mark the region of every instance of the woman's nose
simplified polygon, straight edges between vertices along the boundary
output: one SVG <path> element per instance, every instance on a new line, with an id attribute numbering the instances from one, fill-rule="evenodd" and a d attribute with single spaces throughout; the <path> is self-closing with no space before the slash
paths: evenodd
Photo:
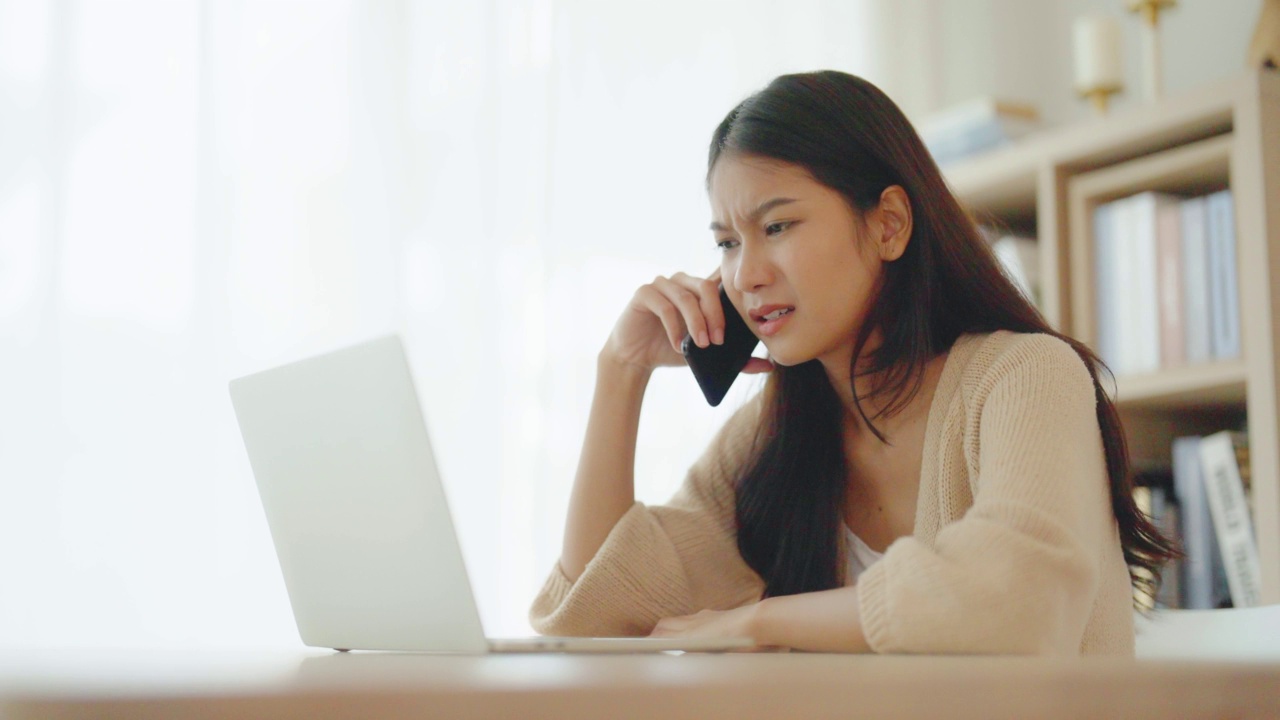
<path id="1" fill-rule="evenodd" d="M 773 272 L 771 264 L 764 251 L 752 243 L 744 242 L 739 248 L 737 267 L 734 270 L 733 281 L 735 289 L 741 293 L 753 292 L 773 282 Z"/>

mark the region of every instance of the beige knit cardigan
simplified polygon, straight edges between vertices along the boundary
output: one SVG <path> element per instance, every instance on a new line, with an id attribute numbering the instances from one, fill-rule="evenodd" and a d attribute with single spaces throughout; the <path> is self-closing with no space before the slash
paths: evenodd
<path id="1" fill-rule="evenodd" d="M 1133 655 L 1134 638 L 1131 586 L 1111 505 L 1092 382 L 1085 366 L 1069 345 L 1051 336 L 1002 332 L 960 337 L 949 352 L 929 411 L 913 535 L 897 539 L 856 582 L 864 629 L 872 649 L 884 653 L 1026 653 L 1062 655 Z M 757 399 L 740 409 L 726 424 L 667 505 L 650 507 L 637 502 L 619 521 L 583 574 L 572 583 L 557 565 L 531 607 L 531 621 L 540 633 L 568 635 L 647 635 L 659 619 L 709 609 L 728 609 L 759 600 L 764 584 L 738 553 L 735 534 L 733 483 L 750 455 L 761 404 Z"/>

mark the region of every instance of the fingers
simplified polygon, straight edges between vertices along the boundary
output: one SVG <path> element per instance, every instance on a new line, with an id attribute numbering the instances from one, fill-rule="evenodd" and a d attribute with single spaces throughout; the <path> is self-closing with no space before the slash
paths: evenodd
<path id="1" fill-rule="evenodd" d="M 715 278 L 698 278 L 680 272 L 669 277 L 658 277 L 637 291 L 633 307 L 651 313 L 660 320 L 668 341 L 674 352 L 679 353 L 686 334 L 700 347 L 704 348 L 712 344 L 724 344 L 725 314 L 719 298 L 719 284 Z"/>
<path id="2" fill-rule="evenodd" d="M 705 347 L 710 343 L 723 344 L 725 323 L 724 312 L 720 302 L 719 293 L 718 270 L 709 278 L 698 278 L 682 273 L 677 273 L 670 278 L 671 282 L 691 293 L 697 298 L 706 335 L 702 338 L 691 332 L 700 347 Z"/>
<path id="3" fill-rule="evenodd" d="M 673 637 L 679 635 L 681 630 L 685 624 L 680 617 L 668 617 L 660 620 L 650 634 L 650 637 Z"/>
<path id="4" fill-rule="evenodd" d="M 716 333 L 723 342 L 723 317 L 718 298 L 718 287 L 706 280 L 694 278 L 682 273 L 678 273 L 669 278 L 657 277 L 651 285 L 677 314 L 683 324 L 670 322 L 673 316 L 666 306 L 655 310 L 663 322 L 674 349 L 678 352 L 686 330 L 698 347 L 707 347 L 712 341 L 712 332 Z M 655 304 L 661 305 L 655 298 Z"/>
<path id="5" fill-rule="evenodd" d="M 653 283 L 642 287 L 637 291 L 636 299 L 641 307 L 659 318 L 667 337 L 668 341 L 675 352 L 679 353 L 686 325 L 681 312 L 674 301 L 658 287 L 658 280 Z"/>
<path id="6" fill-rule="evenodd" d="M 679 311 L 689 334 L 700 347 L 705 347 L 709 342 L 709 332 L 700 299 L 696 291 L 692 289 L 684 282 L 678 282 L 673 278 L 660 277 L 655 279 L 654 285 Z M 679 349 L 680 339 L 673 344 Z"/>
<path id="7" fill-rule="evenodd" d="M 736 610 L 722 611 L 702 610 L 692 615 L 678 616 L 662 618 L 655 626 L 649 637 L 747 637 L 746 628 L 740 624 L 742 607 Z M 759 651 L 777 651 L 777 648 L 755 645 L 738 651 L 754 652 Z"/>
<path id="8" fill-rule="evenodd" d="M 736 648 L 729 651 L 739 653 L 787 653 L 791 652 L 790 648 L 781 646 L 767 646 L 757 645 L 746 648 Z"/>
<path id="9" fill-rule="evenodd" d="M 741 372 L 745 374 L 758 374 L 771 372 L 774 368 L 774 364 L 768 359 L 753 356 L 747 363 Z"/>

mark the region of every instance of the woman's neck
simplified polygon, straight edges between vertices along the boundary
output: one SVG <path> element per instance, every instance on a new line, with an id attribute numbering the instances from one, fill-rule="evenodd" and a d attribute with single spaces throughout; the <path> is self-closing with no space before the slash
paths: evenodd
<path id="1" fill-rule="evenodd" d="M 886 370 L 873 374 L 859 374 L 855 377 L 851 377 L 852 351 L 851 345 L 842 355 L 821 359 L 829 381 L 840 399 L 849 429 L 857 435 L 872 434 L 863 413 L 887 439 L 897 427 L 910 422 L 921 412 L 927 412 L 943 356 L 929 358 L 920 370 L 920 391 L 906 404 L 890 415 L 883 415 L 884 411 L 898 399 L 893 393 L 871 396 L 885 381 L 891 370 Z M 869 369 L 868 355 L 880 344 L 878 336 L 869 340 L 859 360 L 860 372 Z M 855 389 L 861 399 L 861 413 L 854 396 Z M 915 379 L 908 380 L 908 391 Z"/>

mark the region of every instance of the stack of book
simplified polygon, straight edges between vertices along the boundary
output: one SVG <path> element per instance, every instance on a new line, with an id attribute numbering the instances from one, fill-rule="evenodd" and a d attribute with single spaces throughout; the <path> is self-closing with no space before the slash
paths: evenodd
<path id="1" fill-rule="evenodd" d="M 1173 491 L 1177 501 L 1181 543 L 1185 556 L 1173 570 L 1178 586 L 1177 596 L 1178 606 L 1190 609 L 1208 609 L 1227 606 L 1242 607 L 1257 606 L 1260 596 L 1260 566 L 1256 541 L 1252 528 L 1249 485 L 1250 470 L 1247 436 L 1241 432 L 1225 431 L 1205 437 L 1182 437 L 1175 440 L 1173 446 Z M 1160 521 L 1153 502 L 1149 513 L 1159 525 Z M 1171 603 L 1165 592 L 1158 596 Z"/>
<path id="2" fill-rule="evenodd" d="M 930 116 L 917 123 L 919 134 L 938 165 L 950 164 L 962 159 L 994 149 L 1024 137 L 1040 127 L 1039 113 L 1034 106 L 986 97 L 979 97 Z"/>
<path id="3" fill-rule="evenodd" d="M 1097 351 L 1115 374 L 1143 373 L 1184 364 L 1239 357 L 1241 350 L 1234 211 L 1230 189 L 1206 196 L 1186 198 L 1155 192 L 1146 192 L 1097 206 L 1093 216 L 1097 319 Z"/>

